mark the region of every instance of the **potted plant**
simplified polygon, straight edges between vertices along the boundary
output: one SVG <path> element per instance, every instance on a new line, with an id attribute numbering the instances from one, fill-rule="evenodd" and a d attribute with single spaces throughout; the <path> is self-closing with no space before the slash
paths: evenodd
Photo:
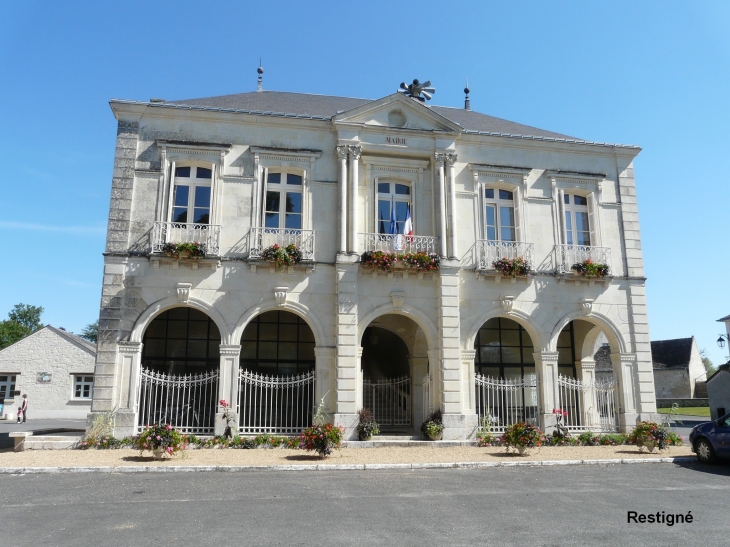
<path id="1" fill-rule="evenodd" d="M 512 447 L 517 449 L 520 455 L 524 454 L 529 449 L 542 446 L 545 439 L 543 434 L 539 428 L 533 425 L 523 422 L 509 426 L 505 431 L 502 437 L 502 441 L 507 450 Z"/>
<path id="2" fill-rule="evenodd" d="M 527 277 L 532 270 L 530 263 L 526 261 L 523 257 L 517 257 L 513 259 L 503 258 L 492 262 L 493 268 L 501 273 L 505 277 L 515 278 L 518 277 Z"/>
<path id="3" fill-rule="evenodd" d="M 357 428 L 359 439 L 361 441 L 369 441 L 373 435 L 378 435 L 380 432 L 379 427 L 373 416 L 371 411 L 366 408 L 362 408 L 358 413 L 359 422 Z"/>
<path id="4" fill-rule="evenodd" d="M 303 430 L 299 436 L 299 448 L 304 450 L 315 451 L 323 458 L 331 454 L 334 449 L 339 449 L 342 441 L 344 430 L 341 426 L 325 423 L 326 419 L 324 396 L 320 401 L 316 412 L 312 419 L 313 425 Z"/>
<path id="5" fill-rule="evenodd" d="M 630 435 L 630 442 L 637 445 L 641 452 L 645 447 L 649 453 L 658 447 L 661 451 L 667 447 L 667 434 L 666 430 L 656 423 L 647 421 L 642 422 L 638 422 L 636 426 L 632 431 Z"/>
<path id="6" fill-rule="evenodd" d="M 567 419 L 568 412 L 558 408 L 554 408 L 552 411 L 556 417 L 556 421 L 555 430 L 553 434 L 554 438 L 566 439 L 570 437 L 570 433 L 567 427 L 563 423 L 563 419 Z"/>
<path id="7" fill-rule="evenodd" d="M 402 258 L 398 257 L 407 265 L 407 267 L 415 269 L 419 272 L 427 272 L 440 270 L 440 259 L 439 254 L 422 252 L 417 252 L 415 253 L 403 253 Z"/>
<path id="8" fill-rule="evenodd" d="M 400 253 L 380 251 L 367 251 L 362 254 L 360 259 L 363 266 L 388 273 L 397 268 L 403 268 L 414 269 L 420 272 L 428 272 L 440 270 L 440 258 L 436 253 L 416 252 L 410 252 Z"/>
<path id="9" fill-rule="evenodd" d="M 141 454 L 145 451 L 151 451 L 156 459 L 161 459 L 167 456 L 171 456 L 187 448 L 187 441 L 185 437 L 170 424 L 163 425 L 155 424 L 152 426 L 146 426 L 144 430 L 139 436 L 134 439 L 134 444 L 135 448 L 139 449 Z"/>
<path id="10" fill-rule="evenodd" d="M 205 248 L 204 244 L 197 242 L 189 242 L 177 243 L 167 242 L 163 248 L 163 252 L 169 257 L 177 259 L 184 258 L 188 258 L 197 259 L 205 257 Z"/>
<path id="11" fill-rule="evenodd" d="M 283 267 L 289 267 L 302 261 L 302 254 L 299 248 L 294 244 L 290 244 L 285 247 L 283 247 L 278 244 L 274 244 L 262 251 L 261 258 L 266 261 L 274 264 L 277 270 Z"/>
<path id="12" fill-rule="evenodd" d="M 581 262 L 573 264 L 571 268 L 575 274 L 584 277 L 595 277 L 602 278 L 608 276 L 610 272 L 608 264 L 596 263 L 589 259 L 588 259 Z"/>
<path id="13" fill-rule="evenodd" d="M 229 439 L 233 437 L 232 427 L 236 425 L 236 421 L 231 414 L 231 406 L 226 400 L 222 399 L 218 402 L 223 410 L 222 417 L 226 425 L 223 435 L 225 438 Z"/>
<path id="14" fill-rule="evenodd" d="M 443 430 L 444 428 L 441 410 L 436 410 L 421 424 L 421 433 L 427 438 L 433 441 L 441 440 L 443 435 Z"/>

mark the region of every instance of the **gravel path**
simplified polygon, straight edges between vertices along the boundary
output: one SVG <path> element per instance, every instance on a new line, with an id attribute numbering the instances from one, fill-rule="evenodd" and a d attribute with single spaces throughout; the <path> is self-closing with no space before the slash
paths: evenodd
<path id="1" fill-rule="evenodd" d="M 0 467 L 85 467 L 139 465 L 187 466 L 202 465 L 259 466 L 316 464 L 325 462 L 329 464 L 363 464 L 434 463 L 505 461 L 574 460 L 590 460 L 692 456 L 689 446 L 674 447 L 652 453 L 641 452 L 633 446 L 567 447 L 542 447 L 522 456 L 498 447 L 482 448 L 471 446 L 441 448 L 435 447 L 384 447 L 368 449 L 343 448 L 324 460 L 313 453 L 287 449 L 201 449 L 185 451 L 182 455 L 161 461 L 154 460 L 149 452 L 141 456 L 137 450 L 29 450 L 22 452 L 7 450 L 0 451 Z"/>

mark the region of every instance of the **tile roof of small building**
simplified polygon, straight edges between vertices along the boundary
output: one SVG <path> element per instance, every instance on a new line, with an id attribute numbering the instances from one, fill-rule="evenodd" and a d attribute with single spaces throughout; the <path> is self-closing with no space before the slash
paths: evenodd
<path id="1" fill-rule="evenodd" d="M 339 113 L 353 109 L 368 103 L 373 100 L 354 98 L 300 93 L 270 91 L 259 91 L 196 99 L 166 101 L 166 105 L 192 106 L 229 110 L 284 114 L 314 118 L 329 119 Z M 466 131 L 574 140 L 582 140 L 565 135 L 505 120 L 470 110 L 456 108 L 428 105 L 432 110 L 464 128 Z"/>
<path id="2" fill-rule="evenodd" d="M 687 338 L 656 341 L 651 341 L 652 360 L 654 369 L 688 368 L 691 356 L 693 337 Z"/>

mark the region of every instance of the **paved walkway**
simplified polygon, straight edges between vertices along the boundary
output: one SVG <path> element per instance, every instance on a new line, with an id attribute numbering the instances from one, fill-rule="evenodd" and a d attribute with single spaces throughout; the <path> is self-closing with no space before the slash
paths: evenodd
<path id="1" fill-rule="evenodd" d="M 86 425 L 86 420 L 56 419 L 38 419 L 19 424 L 14 420 L 0 420 L 0 449 L 13 447 L 14 441 L 8 434 L 17 431 L 30 431 L 37 435 L 40 432 L 52 430 L 71 430 L 64 435 L 83 435 Z"/>

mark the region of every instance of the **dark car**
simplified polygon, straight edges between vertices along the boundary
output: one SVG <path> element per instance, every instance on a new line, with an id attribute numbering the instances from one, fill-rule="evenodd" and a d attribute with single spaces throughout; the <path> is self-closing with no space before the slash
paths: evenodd
<path id="1" fill-rule="evenodd" d="M 726 458 L 730 458 L 730 412 L 716 420 L 698 425 L 693 428 L 689 436 L 692 451 L 695 452 L 700 461 L 708 463 L 714 461 L 717 457 Z"/>

